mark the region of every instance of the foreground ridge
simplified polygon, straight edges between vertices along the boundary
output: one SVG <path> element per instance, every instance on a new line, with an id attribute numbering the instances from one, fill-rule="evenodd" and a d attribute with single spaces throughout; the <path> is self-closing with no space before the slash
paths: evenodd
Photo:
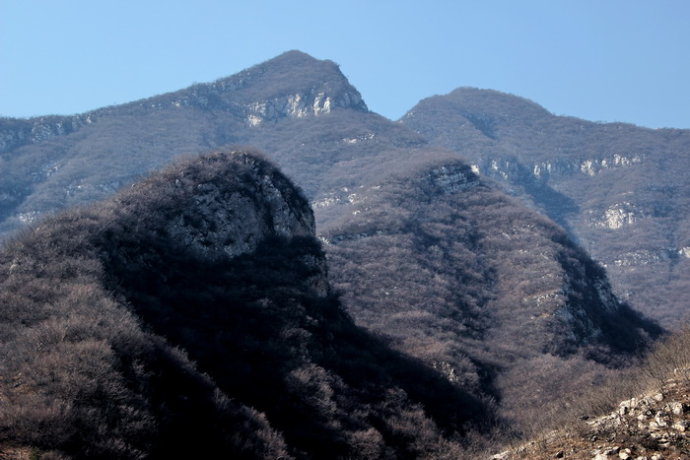
<path id="1" fill-rule="evenodd" d="M 469 428 L 482 430 L 491 423 L 491 408 L 418 361 L 395 351 L 354 324 L 329 286 L 324 252 L 314 235 L 314 218 L 306 198 L 278 169 L 255 154 L 223 151 L 178 163 L 126 189 L 109 200 L 45 219 L 0 250 L 0 458 L 67 459 L 107 459 L 230 458 L 244 459 L 377 458 L 459 458 L 463 436 Z"/>

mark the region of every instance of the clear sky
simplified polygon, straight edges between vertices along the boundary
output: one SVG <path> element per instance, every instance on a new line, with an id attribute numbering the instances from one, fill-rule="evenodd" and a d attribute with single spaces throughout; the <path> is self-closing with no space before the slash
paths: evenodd
<path id="1" fill-rule="evenodd" d="M 299 49 L 317 58 L 333 60 L 361 92 L 370 109 L 395 120 L 422 98 L 464 86 L 495 89 L 529 98 L 555 113 L 599 121 L 622 121 L 650 127 L 690 128 L 690 0 L 390 0 L 343 1 L 227 0 L 162 1 L 144 0 L 0 0 L 0 115 L 16 117 L 51 114 L 71 114 L 180 89 L 196 82 L 206 82 L 230 75 L 291 49 Z"/>

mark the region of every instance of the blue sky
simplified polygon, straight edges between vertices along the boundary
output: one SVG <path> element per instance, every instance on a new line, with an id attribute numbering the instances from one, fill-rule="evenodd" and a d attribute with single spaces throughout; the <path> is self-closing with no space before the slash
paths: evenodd
<path id="1" fill-rule="evenodd" d="M 422 98 L 464 86 L 496 89 L 529 98 L 555 113 L 599 121 L 622 121 L 650 127 L 690 128 L 690 0 L 515 0 L 337 1 L 197 0 L 193 1 L 65 0 L 0 0 L 0 116 L 22 117 L 49 114 L 70 114 L 146 97 L 227 76 L 291 49 L 299 49 L 321 59 L 332 59 L 361 92 L 370 109 L 395 120 Z"/>

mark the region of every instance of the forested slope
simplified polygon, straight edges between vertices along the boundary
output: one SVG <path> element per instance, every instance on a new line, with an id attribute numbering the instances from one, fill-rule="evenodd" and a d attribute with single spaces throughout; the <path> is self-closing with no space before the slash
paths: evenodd
<path id="1" fill-rule="evenodd" d="M 495 91 L 461 88 L 448 94 L 423 100 L 402 118 L 401 122 L 436 145 L 455 150 L 482 174 L 495 180 L 509 193 L 518 197 L 567 229 L 572 237 L 606 267 L 618 296 L 668 326 L 675 326 L 688 315 L 688 304 L 685 297 L 690 281 L 690 220 L 690 180 L 690 131 L 678 129 L 649 129 L 621 123 L 595 123 L 566 116 L 555 116 L 531 101 Z"/>
<path id="2" fill-rule="evenodd" d="M 314 235 L 313 216 L 305 198 L 270 164 L 244 152 L 211 154 L 170 167 L 102 203 L 65 212 L 45 220 L 15 239 L 0 253 L 0 401 L 0 449 L 6 453 L 28 450 L 46 458 L 163 458 L 227 456 L 233 458 L 450 458 L 457 457 L 466 428 L 486 429 L 493 418 L 486 405 L 417 360 L 394 351 L 353 324 L 329 288 L 323 253 Z"/>

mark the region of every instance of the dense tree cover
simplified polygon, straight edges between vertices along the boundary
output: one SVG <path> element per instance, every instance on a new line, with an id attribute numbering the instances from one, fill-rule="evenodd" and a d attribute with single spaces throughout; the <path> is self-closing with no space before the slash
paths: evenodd
<path id="1" fill-rule="evenodd" d="M 299 233 L 314 228 L 306 200 L 275 168 L 251 155 L 226 153 L 200 157 L 170 168 L 98 205 L 62 212 L 12 240 L 0 254 L 0 401 L 0 447 L 31 446 L 36 454 L 64 458 L 155 458 L 223 456 L 234 458 L 457 458 L 467 425 L 479 428 L 492 423 L 491 409 L 417 360 L 398 353 L 354 324 L 328 287 L 324 255 L 313 235 Z M 205 199 L 240 195 L 251 198 L 247 209 L 235 204 L 236 219 L 250 218 L 253 211 L 264 220 L 255 227 L 256 240 L 233 258 L 214 238 L 228 236 L 217 228 L 235 222 L 222 216 L 202 223 L 196 218 L 215 205 Z M 217 210 L 233 205 L 229 197 Z M 284 222 L 295 222 L 287 234 Z M 240 243 L 224 241 L 232 249 Z"/>
<path id="2" fill-rule="evenodd" d="M 104 229 L 107 216 L 99 212 L 71 212 L 45 222 L 33 232 L 17 239 L 2 253 L 2 329 L 0 373 L 3 377 L 0 386 L 3 404 L 0 414 L 0 445 L 30 445 L 40 452 L 55 450 L 63 456 L 77 458 L 127 458 L 164 457 L 172 452 L 189 455 L 227 451 L 239 457 L 254 458 L 256 450 L 284 454 L 284 441 L 270 427 L 262 415 L 224 395 L 207 375 L 200 373 L 181 350 L 173 347 L 161 336 L 147 332 L 129 306 L 118 300 L 102 281 L 104 274 L 99 254 L 92 241 L 95 234 Z M 241 440 L 222 426 L 248 427 Z"/>
<path id="3" fill-rule="evenodd" d="M 495 91 L 461 88 L 446 95 L 424 99 L 400 120 L 435 145 L 450 148 L 478 166 L 481 173 L 494 179 L 508 192 L 519 197 L 566 228 L 576 240 L 606 267 L 617 293 L 636 308 L 670 326 L 676 325 L 688 315 L 688 306 L 683 294 L 690 286 L 690 260 L 682 250 L 690 245 L 686 229 L 690 211 L 688 200 L 690 188 L 686 173 L 690 167 L 690 131 L 674 129 L 653 130 L 620 123 L 594 123 L 569 117 L 555 116 L 530 101 Z"/>
<path id="4" fill-rule="evenodd" d="M 399 349 L 423 359 L 445 373 L 450 380 L 496 398 L 503 413 L 522 429 L 529 429 L 533 409 L 560 404 L 563 392 L 592 382 L 641 352 L 662 330 L 620 302 L 612 295 L 604 272 L 556 226 L 484 184 L 461 160 L 450 161 L 445 155 L 424 150 L 427 160 L 380 182 L 375 186 L 358 190 L 347 218 L 325 231 L 333 284 L 343 292 L 343 300 L 358 323 L 392 338 Z"/>

